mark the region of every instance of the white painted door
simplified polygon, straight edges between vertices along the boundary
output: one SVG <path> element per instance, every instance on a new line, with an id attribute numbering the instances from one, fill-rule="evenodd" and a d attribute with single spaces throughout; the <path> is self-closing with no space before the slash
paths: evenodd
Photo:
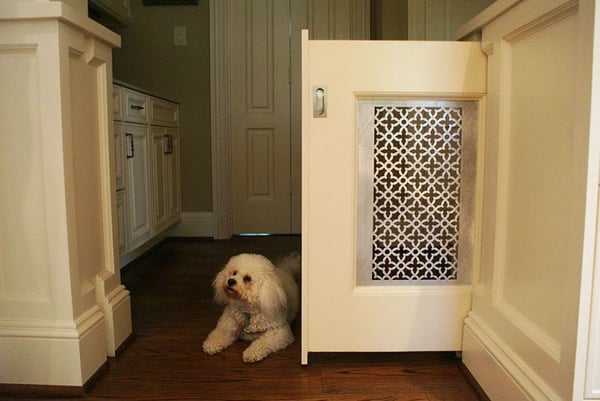
<path id="1" fill-rule="evenodd" d="M 392 102 L 390 114 L 399 114 L 398 121 L 411 119 L 402 113 L 424 112 L 412 125 L 426 125 L 422 117 L 438 106 L 424 101 L 443 99 L 459 100 L 475 107 L 475 128 L 480 124 L 486 89 L 486 60 L 479 43 L 457 42 L 377 42 L 355 41 L 309 41 L 306 32 L 303 41 L 303 260 L 302 361 L 307 364 L 309 352 L 336 351 L 400 351 L 461 350 L 463 320 L 471 307 L 471 282 L 467 264 L 472 266 L 477 244 L 474 236 L 476 211 L 477 177 L 472 174 L 469 189 L 461 188 L 460 196 L 469 199 L 469 205 L 461 201 L 460 222 L 470 228 L 459 233 L 458 255 L 452 245 L 438 244 L 436 249 L 423 245 L 415 245 L 414 254 L 454 252 L 459 275 L 455 279 L 444 273 L 445 281 L 430 280 L 418 272 L 416 281 L 394 277 L 396 267 L 375 266 L 376 253 L 397 252 L 400 248 L 394 239 L 387 248 L 373 251 L 380 237 L 374 237 L 374 216 L 386 206 L 375 206 L 373 191 L 364 193 L 365 177 L 374 182 L 368 172 L 377 162 L 387 169 L 392 164 L 402 164 L 405 156 L 391 154 L 396 161 L 376 161 L 373 150 L 360 151 L 362 136 L 370 137 L 371 144 L 375 141 L 374 126 L 392 126 L 387 117 L 367 116 L 365 123 L 358 115 L 361 107 L 375 111 L 373 104 Z M 456 155 L 444 160 L 445 142 L 461 142 L 443 128 L 454 129 L 455 120 L 430 125 L 426 132 L 412 133 L 424 140 L 437 136 L 441 147 L 431 152 L 440 165 L 426 180 L 433 180 L 435 187 L 446 174 L 441 164 L 457 163 Z M 314 96 L 316 87 L 325 90 L 323 113 L 313 110 L 319 96 Z M 476 163 L 477 145 L 470 144 L 470 153 L 463 149 L 462 157 Z M 440 106 L 447 117 L 464 103 L 452 106 Z M 419 172 L 400 178 L 391 173 L 393 179 L 414 181 Z M 403 192 L 394 185 L 383 184 L 384 192 Z M 401 201 L 395 199 L 388 202 L 387 206 L 403 208 Z M 422 161 L 412 156 L 412 164 L 421 164 L 420 168 L 430 168 Z M 475 171 L 475 166 L 458 166 L 460 171 Z M 403 218 L 396 218 L 382 224 L 400 224 Z M 391 133 L 383 131 L 382 137 L 398 135 L 403 131 Z M 372 270 L 365 275 L 358 271 L 366 267 Z M 425 265 L 429 272 L 440 267 Z M 424 193 L 417 196 L 424 199 L 429 195 Z M 366 125 L 366 133 L 358 128 Z M 399 229 L 398 236 L 407 233 Z"/>
<path id="2" fill-rule="evenodd" d="M 246 1 L 233 0 L 217 4 L 214 8 L 222 11 L 228 34 L 223 40 L 227 45 L 229 69 L 227 77 L 221 87 L 229 86 L 229 111 L 230 142 L 221 131 L 214 139 L 223 146 L 231 148 L 231 163 L 219 157 L 216 162 L 217 170 L 231 170 L 231 233 L 301 233 L 301 210 L 300 69 L 300 29 L 310 27 L 315 39 L 355 39 L 368 37 L 368 0 L 297 0 L 291 1 L 256 0 Z M 215 204 L 216 213 L 223 207 L 219 203 L 228 203 L 229 199 L 223 196 Z"/>
<path id="3" fill-rule="evenodd" d="M 289 55 L 289 1 L 233 1 L 230 8 L 232 69 L 231 80 L 232 190 L 232 224 L 234 233 L 290 233 L 290 154 Z"/>

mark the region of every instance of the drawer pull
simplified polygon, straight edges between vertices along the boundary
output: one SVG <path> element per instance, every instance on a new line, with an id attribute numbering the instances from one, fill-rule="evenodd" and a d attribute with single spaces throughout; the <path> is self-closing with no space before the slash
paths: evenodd
<path id="1" fill-rule="evenodd" d="M 173 139 L 172 135 L 164 135 L 164 154 L 172 154 L 173 152 Z"/>
<path id="2" fill-rule="evenodd" d="M 127 145 L 126 154 L 126 158 L 129 159 L 134 158 L 134 147 L 133 134 L 129 133 L 126 133 Z"/>
<path id="3" fill-rule="evenodd" d="M 144 108 L 144 106 L 140 105 L 136 105 L 132 104 L 131 106 L 130 104 L 130 109 L 140 111 L 138 110 L 143 110 Z"/>

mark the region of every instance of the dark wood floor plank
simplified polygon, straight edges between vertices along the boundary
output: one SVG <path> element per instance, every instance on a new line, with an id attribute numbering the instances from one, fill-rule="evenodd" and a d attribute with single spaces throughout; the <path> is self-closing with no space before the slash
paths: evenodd
<path id="1" fill-rule="evenodd" d="M 460 372 L 458 359 L 449 353 L 310 354 L 308 366 L 300 366 L 300 321 L 292 325 L 297 339 L 294 344 L 258 363 L 249 365 L 242 362 L 242 353 L 248 343 L 237 342 L 222 353 L 214 356 L 205 355 L 201 349 L 202 342 L 214 326 L 222 310 L 212 302 L 212 279 L 231 256 L 243 252 L 260 253 L 275 259 L 300 248 L 300 236 L 274 236 L 265 238 L 235 238 L 225 241 L 169 239 L 124 272 L 123 282 L 131 293 L 133 324 L 136 336 L 117 358 L 110 358 L 108 371 L 96 381 L 85 398 L 69 398 L 73 400 L 101 401 L 230 400 L 290 401 L 295 400 L 320 401 L 481 401 Z"/>

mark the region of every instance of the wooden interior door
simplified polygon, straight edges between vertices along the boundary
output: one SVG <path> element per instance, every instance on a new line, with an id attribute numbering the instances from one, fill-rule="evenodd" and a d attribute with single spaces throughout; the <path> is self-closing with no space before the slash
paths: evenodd
<path id="1" fill-rule="evenodd" d="M 232 167 L 232 233 L 290 233 L 290 97 L 289 74 L 289 1 L 235 1 L 230 3 L 231 45 L 231 143 Z"/>
<path id="2" fill-rule="evenodd" d="M 401 110 L 405 101 L 417 102 L 415 107 L 429 109 L 422 101 L 455 100 L 472 102 L 476 109 L 476 125 L 480 125 L 486 89 L 486 60 L 479 43 L 459 42 L 377 42 L 355 41 L 309 41 L 306 31 L 303 38 L 303 252 L 302 363 L 308 363 L 308 352 L 345 351 L 424 351 L 461 349 L 463 322 L 471 306 L 471 276 L 461 277 L 443 276 L 440 282 L 421 276 L 409 280 L 385 277 L 388 273 L 367 273 L 366 280 L 360 269 L 373 261 L 375 241 L 365 228 L 372 229 L 373 217 L 364 218 L 359 194 L 365 172 L 360 167 L 363 163 L 372 168 L 373 160 L 360 151 L 362 121 L 359 110 L 370 102 L 399 102 Z M 456 262 L 460 270 L 464 264 L 473 264 L 478 244 L 472 232 L 461 232 L 459 251 L 463 257 Z M 462 190 L 460 195 L 471 199 L 471 226 L 473 230 L 477 213 L 476 198 L 479 185 L 475 175 L 469 194 Z M 447 133 L 431 128 L 427 132 L 415 134 L 420 137 L 439 136 L 445 142 Z M 387 252 L 397 252 L 401 246 L 391 243 Z M 425 246 L 418 245 L 414 255 L 428 251 Z M 372 124 L 365 135 L 374 136 Z M 395 207 L 404 207 L 399 201 L 392 201 Z M 366 195 L 366 203 L 374 198 L 371 193 Z M 452 126 L 453 122 L 443 122 L 439 126 Z M 387 125 L 386 116 L 378 124 Z M 476 161 L 476 155 L 464 156 Z M 323 97 L 324 104 L 315 108 Z M 426 179 L 437 179 L 435 174 Z M 404 162 L 399 155 L 397 163 Z M 389 193 L 398 189 L 390 187 Z"/>
<path id="3" fill-rule="evenodd" d="M 231 160 L 219 157 L 216 161 L 217 176 L 230 177 L 232 183 L 219 183 L 231 188 L 231 199 L 218 194 L 215 209 L 217 215 L 228 209 L 221 204 L 231 204 L 231 228 L 222 228 L 218 222 L 218 238 L 228 233 L 252 233 L 299 234 L 301 230 L 301 97 L 300 54 L 300 30 L 309 27 L 315 39 L 366 39 L 369 34 L 369 0 L 297 0 L 291 1 L 253 0 L 220 2 L 213 8 L 221 9 L 227 33 L 222 42 L 228 45 L 222 52 L 228 54 L 228 72 L 218 88 L 229 87 L 228 123 L 230 138 L 221 130 L 214 139 L 220 147 L 230 148 Z M 219 173 L 231 169 L 230 175 Z"/>

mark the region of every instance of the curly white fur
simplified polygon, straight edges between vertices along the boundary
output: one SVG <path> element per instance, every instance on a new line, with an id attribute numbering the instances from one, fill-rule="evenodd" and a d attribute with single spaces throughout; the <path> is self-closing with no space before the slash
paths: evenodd
<path id="1" fill-rule="evenodd" d="M 243 362 L 255 362 L 263 359 L 272 353 L 285 348 L 295 341 L 289 324 L 296 317 L 299 306 L 299 289 L 294 276 L 298 276 L 300 269 L 300 254 L 292 253 L 277 264 L 277 269 L 265 256 L 254 254 L 242 254 L 232 257 L 226 265 L 217 275 L 213 283 L 215 291 L 215 301 L 226 306 L 215 328 L 203 343 L 203 349 L 205 353 L 212 355 L 222 351 L 238 339 L 252 342 L 243 353 Z"/>

